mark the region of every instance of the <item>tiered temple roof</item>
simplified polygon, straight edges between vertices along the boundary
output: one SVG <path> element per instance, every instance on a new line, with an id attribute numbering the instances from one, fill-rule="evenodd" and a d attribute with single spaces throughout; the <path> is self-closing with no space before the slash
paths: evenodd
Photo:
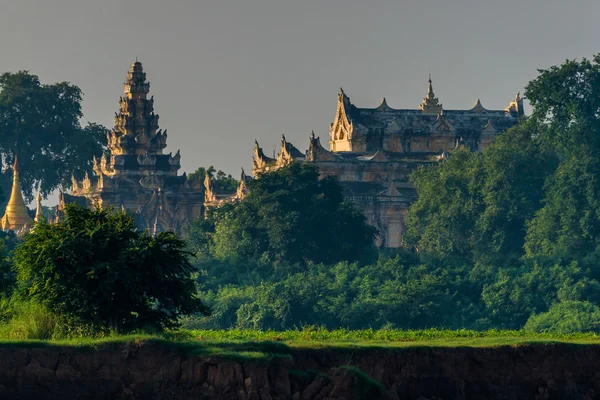
<path id="1" fill-rule="evenodd" d="M 64 207 L 64 203 L 75 202 L 90 207 L 98 205 L 102 207 L 111 206 L 134 213 L 139 227 L 156 231 L 179 230 L 186 222 L 202 216 L 204 191 L 203 184 L 195 180 L 188 180 L 186 174 L 179 175 L 181 152 L 164 154 L 163 150 L 167 147 L 167 131 L 159 129 L 159 115 L 154 113 L 154 96 L 148 98 L 150 87 L 141 63 L 136 60 L 129 69 L 124 86 L 125 96 L 119 98 L 119 110 L 115 115 L 115 126 L 108 134 L 108 152 L 99 159 L 93 159 L 93 176 L 86 175 L 82 181 L 72 180 L 72 195 L 62 194 L 59 209 Z"/>

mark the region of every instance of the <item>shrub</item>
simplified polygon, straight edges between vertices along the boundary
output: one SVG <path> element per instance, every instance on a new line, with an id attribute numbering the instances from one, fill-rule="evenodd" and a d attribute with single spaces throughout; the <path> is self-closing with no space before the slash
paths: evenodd
<path id="1" fill-rule="evenodd" d="M 529 332 L 546 333 L 544 332 L 566 334 L 578 332 L 587 332 L 592 331 L 600 334 L 600 308 L 596 305 L 586 301 L 567 301 L 553 304 L 547 312 L 531 316 L 525 325 L 524 329 Z"/>

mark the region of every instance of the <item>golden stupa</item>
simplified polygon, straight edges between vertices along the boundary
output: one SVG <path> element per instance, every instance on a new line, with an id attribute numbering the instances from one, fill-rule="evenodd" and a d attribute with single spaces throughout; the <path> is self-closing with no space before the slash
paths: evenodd
<path id="1" fill-rule="evenodd" d="M 19 179 L 18 162 L 16 157 L 13 168 L 13 182 L 11 194 L 5 213 L 0 222 L 3 231 L 8 231 L 12 230 L 18 233 L 23 233 L 33 227 L 33 220 L 29 215 L 28 210 L 23 198 Z"/>

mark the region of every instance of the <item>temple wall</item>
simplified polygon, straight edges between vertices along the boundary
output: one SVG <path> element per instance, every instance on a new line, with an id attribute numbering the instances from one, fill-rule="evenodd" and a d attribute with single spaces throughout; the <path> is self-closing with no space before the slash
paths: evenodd
<path id="1" fill-rule="evenodd" d="M 410 203 L 395 197 L 377 196 L 366 196 L 362 197 L 349 197 L 364 213 L 368 223 L 376 228 L 379 232 L 379 236 L 376 240 L 376 244 L 381 247 L 390 248 L 396 248 L 401 247 L 404 233 L 406 229 L 406 216 Z"/>
<path id="2" fill-rule="evenodd" d="M 318 162 L 314 163 L 319 167 L 322 177 L 329 176 L 336 176 L 341 184 L 345 188 L 355 182 L 378 184 L 374 193 L 346 193 L 347 197 L 357 205 L 363 212 L 369 224 L 377 228 L 381 236 L 376 241 L 378 246 L 389 248 L 401 247 L 404 233 L 406 229 L 405 225 L 406 215 L 410 204 L 414 199 L 414 190 L 408 181 L 410 173 L 416 168 L 424 163 L 355 161 L 355 162 Z M 400 192 L 400 196 L 387 196 L 379 195 L 394 181 Z"/>
<path id="3" fill-rule="evenodd" d="M 408 182 L 410 174 L 417 168 L 422 165 L 426 165 L 430 162 L 400 161 L 378 162 L 370 161 L 328 162 L 316 161 L 314 164 L 318 166 L 322 176 L 336 176 L 340 182 L 369 182 L 380 183 L 386 187 L 393 181 L 404 181 Z"/>

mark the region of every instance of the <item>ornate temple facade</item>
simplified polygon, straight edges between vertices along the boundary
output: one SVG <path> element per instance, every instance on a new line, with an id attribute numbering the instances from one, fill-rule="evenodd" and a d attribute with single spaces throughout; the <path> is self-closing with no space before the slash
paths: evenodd
<path id="1" fill-rule="evenodd" d="M 159 117 L 154 111 L 154 97 L 147 98 L 151 86 L 147 80 L 141 63 L 137 61 L 130 66 L 124 88 L 125 96 L 119 99 L 119 112 L 115 114 L 115 125 L 108 135 L 108 151 L 99 159 L 94 159 L 93 168 L 94 172 L 93 176 L 86 176 L 82 181 L 72 180 L 72 194 L 60 193 L 57 209 L 58 218 L 67 203 L 77 203 L 86 207 L 98 206 L 103 207 L 111 206 L 134 214 L 138 227 L 154 231 L 178 231 L 186 222 L 202 217 L 204 210 L 204 183 L 199 180 L 188 180 L 186 174 L 178 175 L 180 167 L 180 152 L 164 154 L 167 143 L 167 130 L 159 130 Z"/>
<path id="2" fill-rule="evenodd" d="M 420 166 L 433 163 L 445 158 L 450 150 L 462 145 L 476 151 L 484 151 L 498 134 L 515 125 L 523 114 L 523 102 L 519 95 L 503 110 L 488 110 L 477 100 L 471 109 L 461 110 L 446 110 L 435 96 L 430 77 L 427 94 L 417 109 L 395 109 L 390 107 L 385 98 L 377 108 L 360 108 L 355 106 L 343 90 L 338 94 L 336 114 L 329 130 L 329 150 L 324 148 L 319 138 L 312 133 L 307 151 L 303 153 L 282 137 L 279 154 L 274 159 L 266 156 L 259 144 L 255 144 L 253 160 L 253 174 L 258 177 L 263 173 L 279 168 L 292 162 L 311 162 L 318 166 L 322 176 L 336 176 L 344 190 L 346 197 L 356 203 L 363 211 L 369 223 L 376 227 L 380 233 L 378 244 L 383 247 L 394 248 L 401 247 L 407 209 L 417 196 L 409 180 L 410 173 Z"/>

